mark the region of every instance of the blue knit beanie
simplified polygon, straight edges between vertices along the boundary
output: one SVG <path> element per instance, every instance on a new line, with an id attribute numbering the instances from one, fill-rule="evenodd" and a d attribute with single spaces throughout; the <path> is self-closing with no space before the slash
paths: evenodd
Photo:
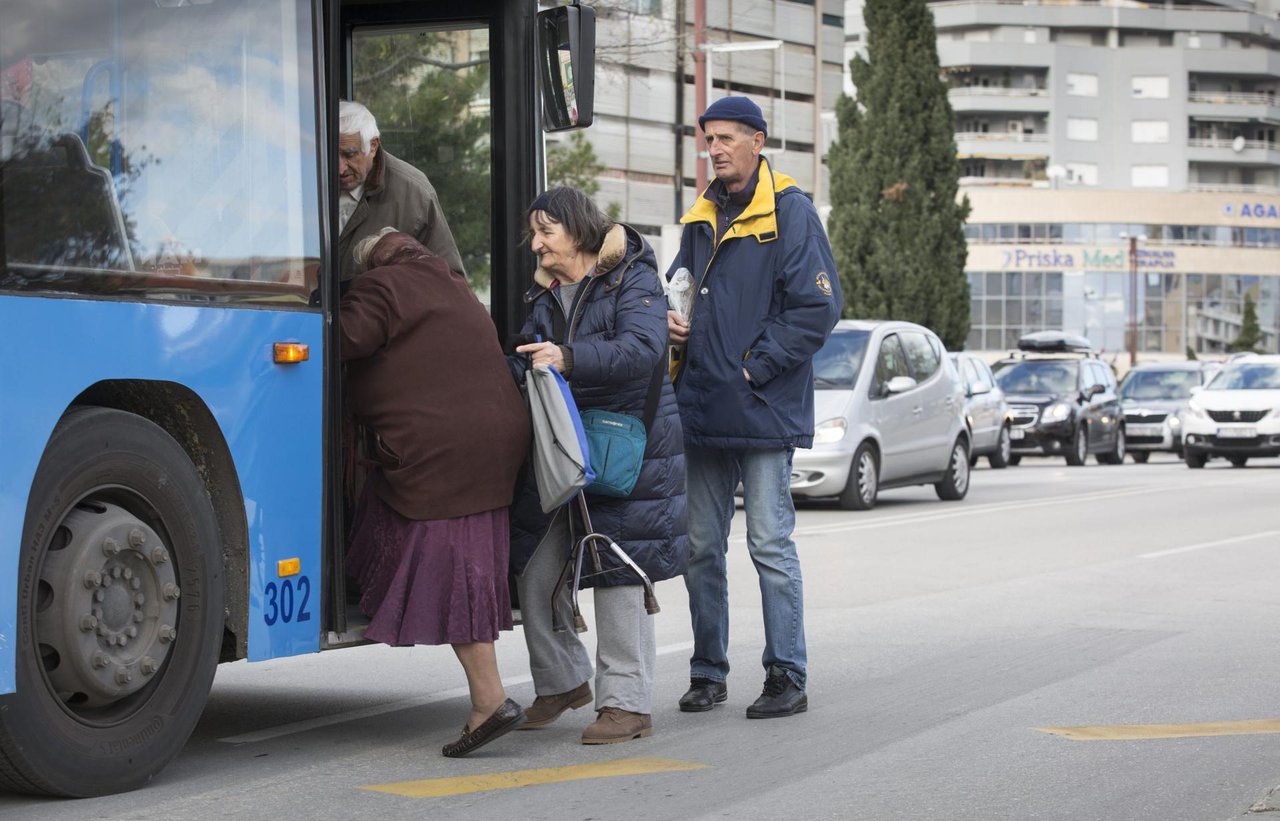
<path id="1" fill-rule="evenodd" d="M 705 131 L 705 124 L 709 121 L 734 121 L 743 123 L 767 135 L 767 123 L 759 106 L 746 96 L 729 96 L 718 99 L 709 105 L 698 121 L 699 127 Z"/>

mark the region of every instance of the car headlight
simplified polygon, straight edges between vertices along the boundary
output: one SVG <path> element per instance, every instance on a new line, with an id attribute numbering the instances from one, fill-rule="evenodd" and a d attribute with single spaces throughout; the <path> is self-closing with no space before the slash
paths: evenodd
<path id="1" fill-rule="evenodd" d="M 847 421 L 843 418 L 833 418 L 818 424 L 815 429 L 814 444 L 828 444 L 838 442 L 844 437 L 847 430 Z"/>
<path id="2" fill-rule="evenodd" d="M 1189 418 L 1205 421 L 1208 421 L 1208 414 L 1202 409 L 1194 404 L 1188 406 L 1184 412 Z"/>
<path id="3" fill-rule="evenodd" d="M 1051 422 L 1060 421 L 1069 417 L 1071 411 L 1071 407 L 1068 403 L 1062 402 L 1056 402 L 1048 407 L 1044 413 L 1044 419 Z"/>
<path id="4" fill-rule="evenodd" d="M 1175 414 L 1171 414 L 1168 418 L 1168 425 L 1172 430 L 1176 430 L 1180 428 L 1181 422 L 1179 417 Z"/>

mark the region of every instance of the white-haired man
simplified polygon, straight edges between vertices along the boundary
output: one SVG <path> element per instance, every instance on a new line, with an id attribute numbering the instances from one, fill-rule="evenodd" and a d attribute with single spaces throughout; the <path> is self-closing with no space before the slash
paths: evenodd
<path id="1" fill-rule="evenodd" d="M 465 276 L 462 260 L 441 208 L 436 191 L 423 173 L 409 164 L 390 155 L 380 146 L 380 134 L 374 115 L 361 103 L 341 101 L 339 113 L 339 245 L 338 252 L 343 281 L 353 278 L 359 271 L 353 252 L 356 243 L 388 225 L 413 236 L 434 254 L 444 259 L 451 269 Z"/>

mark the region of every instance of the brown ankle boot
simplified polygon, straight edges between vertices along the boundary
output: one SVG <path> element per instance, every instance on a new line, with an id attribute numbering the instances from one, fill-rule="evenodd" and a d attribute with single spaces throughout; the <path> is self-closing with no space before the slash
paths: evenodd
<path id="1" fill-rule="evenodd" d="M 581 742 L 586 745 L 619 743 L 652 735 L 652 726 L 651 715 L 631 712 L 612 707 L 605 707 L 598 711 L 597 720 L 583 731 Z"/>
<path id="2" fill-rule="evenodd" d="M 536 729 L 550 724 L 568 709 L 576 709 L 586 705 L 593 699 L 589 683 L 585 682 L 576 688 L 567 692 L 549 696 L 537 696 L 532 704 L 525 710 L 526 720 L 519 729 Z"/>

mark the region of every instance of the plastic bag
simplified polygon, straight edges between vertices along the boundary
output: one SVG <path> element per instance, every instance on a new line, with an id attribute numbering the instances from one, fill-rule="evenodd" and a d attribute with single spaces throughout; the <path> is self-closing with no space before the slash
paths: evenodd
<path id="1" fill-rule="evenodd" d="M 688 322 L 692 299 L 693 287 L 693 277 L 688 269 L 681 267 L 674 272 L 664 283 L 669 309 L 676 312 L 684 321 Z"/>

